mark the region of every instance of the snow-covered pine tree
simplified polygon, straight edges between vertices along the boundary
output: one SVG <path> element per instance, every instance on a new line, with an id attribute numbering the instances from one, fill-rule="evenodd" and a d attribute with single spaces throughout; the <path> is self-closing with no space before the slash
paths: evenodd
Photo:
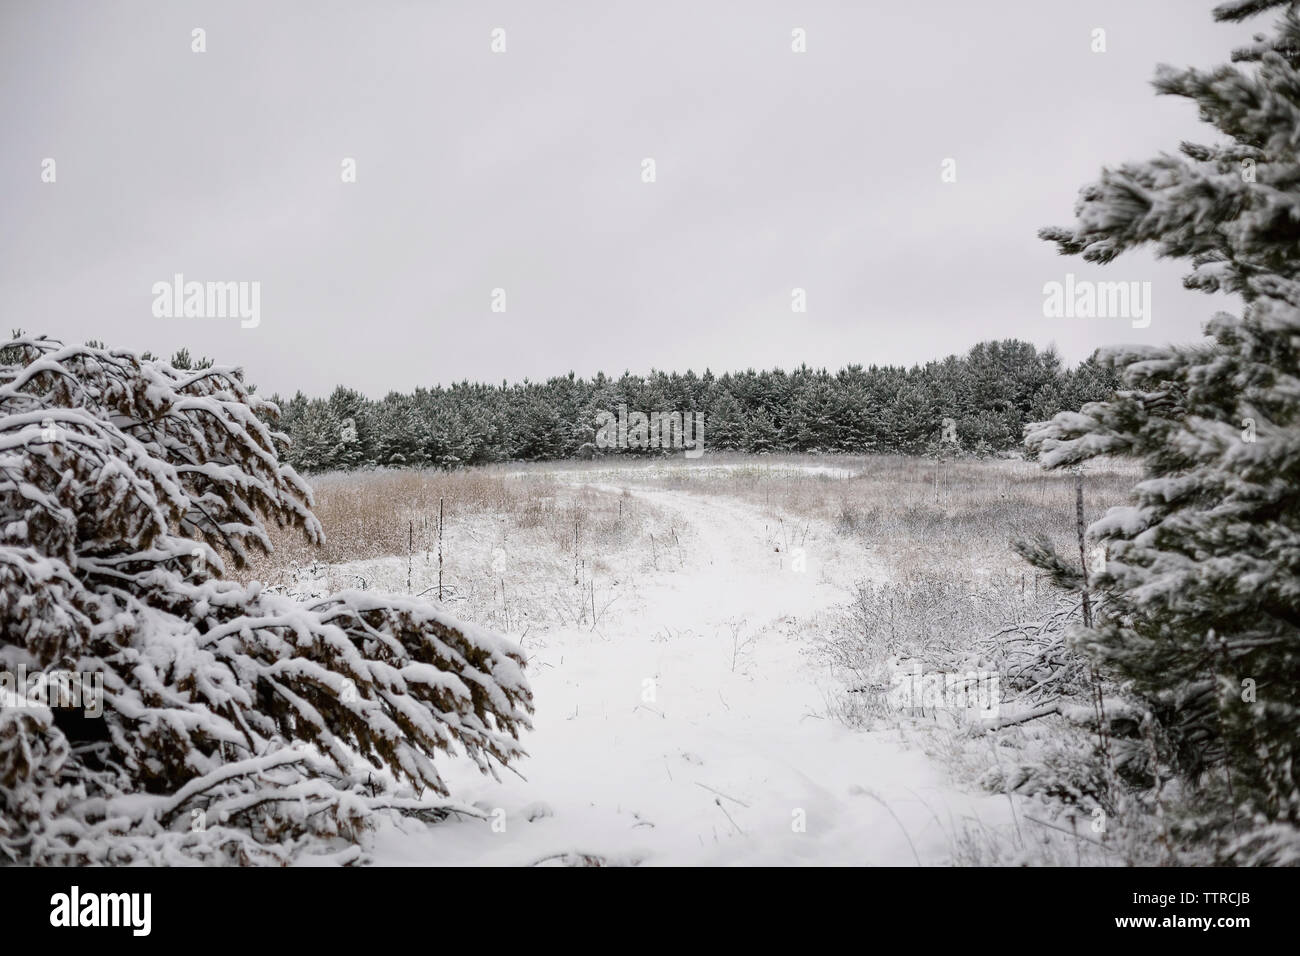
<path id="1" fill-rule="evenodd" d="M 360 837 L 377 813 L 400 812 L 435 820 L 451 812 L 481 813 L 450 801 L 432 757 L 459 747 L 486 773 L 523 755 L 518 734 L 530 725 L 531 697 L 516 644 L 455 620 L 429 603 L 368 592 L 345 592 L 308 603 L 223 579 L 223 557 L 240 563 L 250 548 L 270 549 L 263 519 L 321 538 L 308 487 L 277 455 L 281 436 L 260 419 L 276 410 L 250 392 L 237 368 L 184 369 L 115 351 L 20 337 L 0 350 L 0 675 L 64 672 L 92 690 L 102 679 L 102 716 L 66 707 L 67 699 L 38 691 L 0 708 L 0 855 L 24 863 L 284 862 L 305 851 L 348 863 L 365 858 Z"/>
<path id="2" fill-rule="evenodd" d="M 730 391 L 721 391 L 709 407 L 705 419 L 707 424 L 706 439 L 710 448 L 717 450 L 736 450 L 744 447 L 744 415 L 742 407 Z"/>
<path id="3" fill-rule="evenodd" d="M 344 425 L 337 417 L 327 401 L 316 399 L 309 402 L 297 418 L 288 458 L 294 467 L 308 473 L 317 473 L 340 467 L 338 452 L 343 433 Z"/>
<path id="4" fill-rule="evenodd" d="M 1221 67 L 1209 72 L 1160 67 L 1155 84 L 1159 92 L 1191 98 L 1226 140 L 1214 145 L 1182 144 L 1183 158 L 1168 156 L 1103 172 L 1101 181 L 1082 190 L 1075 228 L 1042 230 L 1061 250 L 1101 264 L 1147 242 L 1162 256 L 1191 259 L 1187 287 L 1238 292 L 1246 303 L 1241 319 L 1221 312 L 1206 325 L 1209 341 L 1182 347 L 1123 347 L 1106 350 L 1100 359 L 1118 370 L 1122 384 L 1115 397 L 1028 427 L 1026 438 L 1048 467 L 1064 468 L 1105 453 L 1136 456 L 1146 468 L 1132 506 L 1112 509 L 1088 530 L 1109 551 L 1105 571 L 1092 582 L 1107 592 L 1109 610 L 1091 631 L 1077 632 L 1074 644 L 1135 693 L 1168 735 L 1165 755 L 1194 790 L 1199 834 L 1225 837 L 1223 853 L 1237 862 L 1300 864 L 1300 497 L 1300 41 L 1296 4 L 1277 0 L 1235 0 L 1214 10 L 1219 20 L 1236 20 L 1284 7 L 1275 31 L 1232 57 L 1255 67 Z M 1049 570 L 1057 558 L 1029 547 L 1027 556 Z M 1151 748 L 1137 745 L 1127 755 L 1139 762 Z"/>

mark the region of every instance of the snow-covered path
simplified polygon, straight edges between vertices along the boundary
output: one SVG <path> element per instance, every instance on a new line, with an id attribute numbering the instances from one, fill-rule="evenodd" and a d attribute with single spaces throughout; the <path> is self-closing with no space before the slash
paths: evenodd
<path id="1" fill-rule="evenodd" d="M 671 519 L 681 545 L 658 553 L 656 571 L 628 570 L 621 597 L 602 614 L 597 631 L 575 626 L 526 638 L 536 705 L 535 731 L 523 738 L 531 757 L 499 782 L 480 776 L 463 760 L 442 760 L 444 776 L 456 798 L 488 809 L 489 821 L 455 820 L 430 828 L 407 822 L 381 831 L 374 851 L 378 863 L 522 865 L 582 854 L 608 863 L 679 864 L 934 864 L 946 863 L 962 819 L 997 825 L 1007 820 L 1007 800 L 955 790 L 942 768 L 918 749 L 904 746 L 895 732 L 853 732 L 824 714 L 832 677 L 806 654 L 821 617 L 848 599 L 847 583 L 884 573 L 827 530 L 810 530 L 803 544 L 804 571 L 758 510 L 734 499 L 639 487 Z"/>

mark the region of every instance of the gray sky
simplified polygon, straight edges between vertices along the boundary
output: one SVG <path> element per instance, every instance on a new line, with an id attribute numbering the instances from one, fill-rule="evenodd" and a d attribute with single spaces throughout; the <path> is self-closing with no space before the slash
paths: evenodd
<path id="1" fill-rule="evenodd" d="M 1191 340 L 1214 311 L 1234 304 L 1181 289 L 1185 265 L 1129 255 L 1102 270 L 1062 256 L 1034 235 L 1040 225 L 1071 223 L 1076 189 L 1109 165 L 1212 137 L 1188 102 L 1152 94 L 1154 64 L 1213 66 L 1260 25 L 1214 25 L 1208 0 L 931 0 L 912 3 L 679 0 L 580 2 L 81 2 L 0 0 L 0 292 L 7 327 L 170 354 L 178 346 L 244 366 L 264 392 L 323 394 L 342 383 L 373 395 L 467 378 L 495 382 L 576 373 L 917 362 L 964 350 L 983 338 L 1022 337 L 1077 361 L 1103 343 Z M 1043 318 L 1043 284 L 1080 278 L 1153 282 L 1152 324 L 1140 330 L 1124 319 Z M 152 285 L 178 273 L 190 280 L 260 281 L 260 325 L 243 330 L 237 318 L 155 318 Z M 791 313 L 792 288 L 806 288 L 808 313 Z M 357 183 L 340 181 L 343 157 L 356 158 Z M 792 29 L 806 29 L 807 53 L 791 52 Z M 505 28 L 506 53 L 491 53 L 491 30 Z M 506 313 L 490 311 L 492 289 L 506 289 Z M 206 53 L 191 52 L 193 28 L 206 29 Z M 944 159 L 956 159 L 957 182 L 940 181 Z M 56 182 L 40 181 L 45 157 L 56 160 Z M 645 157 L 655 159 L 657 182 L 641 182 Z M 1090 50 L 1096 27 L 1105 29 L 1106 53 Z"/>

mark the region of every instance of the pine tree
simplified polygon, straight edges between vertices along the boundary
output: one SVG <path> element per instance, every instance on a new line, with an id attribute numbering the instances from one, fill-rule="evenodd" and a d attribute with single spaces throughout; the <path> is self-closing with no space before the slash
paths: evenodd
<path id="1" fill-rule="evenodd" d="M 457 746 L 486 773 L 523 755 L 517 736 L 529 723 L 531 700 L 518 645 L 456 620 L 429 603 L 368 592 L 344 592 L 306 603 L 222 578 L 226 560 L 242 565 L 250 549 L 270 551 L 264 520 L 298 528 L 312 541 L 322 540 L 307 485 L 277 455 L 285 437 L 264 424 L 275 409 L 253 395 L 236 368 L 186 370 L 126 353 L 23 337 L 0 349 L 0 690 L 14 706 L 0 706 L 0 857 L 32 864 L 288 862 L 304 852 L 347 863 L 364 858 L 360 838 L 379 813 L 406 813 L 426 819 L 482 812 L 451 801 L 432 758 Z"/>
<path id="2" fill-rule="evenodd" d="M 320 472 L 340 467 L 338 452 L 343 436 L 343 426 L 328 403 L 321 400 L 312 400 L 299 416 L 293 436 L 289 457 L 294 467 L 310 472 Z"/>
<path id="3" fill-rule="evenodd" d="M 418 411 L 410 397 L 393 391 L 377 406 L 371 416 L 377 432 L 376 445 L 376 456 L 379 463 L 391 466 L 415 466 L 428 463 L 423 456 L 423 441 Z"/>
<path id="4" fill-rule="evenodd" d="M 170 363 L 174 368 L 184 370 L 192 370 L 208 368 L 215 364 L 212 359 L 204 357 L 194 359 L 187 347 L 181 347 L 172 357 Z"/>
<path id="5" fill-rule="evenodd" d="M 711 404 L 705 415 L 705 427 L 704 439 L 706 448 L 716 450 L 733 450 L 743 448 L 745 439 L 745 421 L 741 405 L 729 391 L 721 391 Z"/>
<path id="6" fill-rule="evenodd" d="M 1222 831 L 1233 838 L 1223 852 L 1237 862 L 1300 863 L 1300 504 L 1300 161 L 1300 21 L 1291 2 L 1238 0 L 1215 9 L 1218 20 L 1240 20 L 1272 8 L 1287 8 L 1274 33 L 1233 56 L 1256 67 L 1223 67 L 1207 72 L 1160 67 L 1155 84 L 1159 92 L 1189 98 L 1229 142 L 1211 146 L 1183 143 L 1181 159 L 1169 156 L 1104 171 L 1100 181 L 1082 191 L 1075 228 L 1042 230 L 1062 251 L 1102 263 L 1148 242 L 1163 256 L 1190 259 L 1193 267 L 1184 284 L 1193 289 L 1236 291 L 1247 303 L 1240 319 L 1220 312 L 1205 326 L 1210 341 L 1182 347 L 1122 347 L 1105 350 L 1097 360 L 1116 369 L 1122 385 L 1114 397 L 1028 428 L 1027 441 L 1049 468 L 1065 468 L 1106 453 L 1136 456 L 1146 471 L 1132 505 L 1113 509 L 1088 530 L 1109 552 L 1105 570 L 1090 583 L 1107 594 L 1109 608 L 1092 629 L 1075 633 L 1074 644 L 1134 692 L 1165 733 L 1167 758 L 1193 787 L 1202 832 Z M 1029 547 L 1026 555 L 1047 569 L 1056 558 Z M 1140 765 L 1145 748 L 1135 744 L 1127 755 Z"/>
<path id="7" fill-rule="evenodd" d="M 760 407 L 752 410 L 746 417 L 744 423 L 744 441 L 747 451 L 760 454 L 779 450 L 779 432 L 768 413 Z"/>
<path id="8" fill-rule="evenodd" d="M 364 396 L 352 389 L 338 385 L 328 400 L 329 409 L 338 424 L 332 466 L 341 469 L 351 469 L 374 461 L 375 452 L 369 412 L 371 405 Z"/>

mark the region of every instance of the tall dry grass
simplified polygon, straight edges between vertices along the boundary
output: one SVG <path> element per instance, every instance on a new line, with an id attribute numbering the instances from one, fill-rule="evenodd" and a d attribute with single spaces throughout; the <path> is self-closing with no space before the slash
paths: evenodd
<path id="1" fill-rule="evenodd" d="M 315 511 L 326 533 L 325 545 L 312 548 L 296 533 L 273 528 L 274 555 L 255 557 L 248 576 L 263 576 L 296 565 L 339 562 L 404 554 L 412 543 L 415 550 L 430 550 L 436 535 L 440 499 L 449 522 L 458 516 L 495 515 L 522 529 L 548 528 L 558 548 L 568 547 L 574 534 L 600 536 L 616 547 L 628 528 L 617 520 L 617 496 L 599 485 L 647 485 L 736 498 L 762 507 L 772 520 L 795 530 L 801 522 L 823 522 L 873 552 L 900 576 L 946 574 L 961 578 L 969 572 L 1031 574 L 1008 547 L 1014 537 L 1046 532 L 1065 554 L 1075 551 L 1072 477 L 1044 472 L 1032 461 L 945 461 L 899 456 L 775 456 L 709 455 L 699 459 L 632 459 L 478 467 L 453 471 L 417 470 L 332 473 L 314 477 Z M 1084 483 L 1090 518 L 1126 501 L 1137 472 L 1125 462 L 1090 464 Z"/>
<path id="2" fill-rule="evenodd" d="M 705 456 L 699 460 L 668 459 L 633 465 L 582 462 L 571 469 L 591 475 L 713 495 L 732 496 L 763 507 L 776 521 L 822 521 L 884 557 L 901 573 L 949 570 L 956 574 L 971 568 L 1024 570 L 1024 563 L 1009 550 L 1013 538 L 1032 533 L 1047 533 L 1065 553 L 1075 552 L 1073 478 L 1070 474 L 1044 472 L 1036 463 L 1019 460 L 937 460 L 903 456 Z M 1138 474 L 1135 464 L 1120 460 L 1089 463 L 1085 473 L 1086 504 L 1090 518 L 1099 517 L 1109 507 L 1125 503 Z"/>
<path id="3" fill-rule="evenodd" d="M 653 508 L 638 501 L 634 509 L 613 492 L 567 482 L 546 471 L 492 466 L 451 471 L 423 470 L 336 472 L 312 477 L 314 511 L 325 533 L 323 545 L 311 546 L 298 531 L 279 527 L 269 530 L 274 550 L 270 555 L 253 554 L 248 567 L 236 573 L 243 579 L 275 582 L 297 568 L 405 555 L 409 552 L 436 552 L 439 514 L 448 528 L 472 518 L 490 518 L 501 523 L 506 532 L 528 533 L 531 540 L 539 535 L 558 554 L 591 551 L 597 542 L 605 550 L 621 548 L 635 539 L 642 524 L 653 519 Z"/>

